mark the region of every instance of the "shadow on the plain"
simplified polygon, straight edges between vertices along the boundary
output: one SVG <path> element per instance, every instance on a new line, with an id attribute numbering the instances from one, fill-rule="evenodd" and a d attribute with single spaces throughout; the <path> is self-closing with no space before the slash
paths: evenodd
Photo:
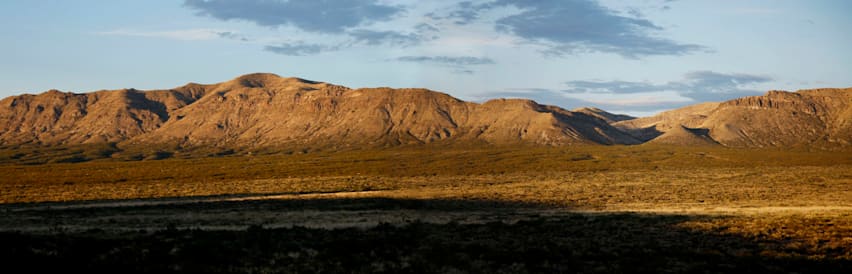
<path id="1" fill-rule="evenodd" d="M 447 272 L 518 273 L 565 272 L 789 272 L 848 273 L 852 264 L 852 247 L 827 249 L 800 239 L 776 239 L 763 232 L 747 236 L 713 231 L 690 229 L 682 225 L 689 222 L 710 222 L 726 218 L 721 216 L 623 213 L 577 213 L 573 208 L 490 200 L 361 198 L 326 198 L 318 199 L 235 201 L 130 207 L 29 211 L 7 214 L 14 220 L 60 221 L 66 224 L 90 222 L 93 227 L 84 231 L 55 230 L 49 233 L 0 232 L 2 264 L 13 269 L 20 267 L 38 271 L 66 271 L 70 270 L 140 272 Z M 313 212 L 318 216 L 340 214 L 365 218 L 406 214 L 411 218 L 398 218 L 391 222 L 376 219 L 378 225 L 333 228 L 308 227 L 297 225 L 270 228 L 268 221 L 289 212 Z M 248 217 L 230 220 L 245 228 L 232 230 L 187 229 L 206 219 L 192 216 L 219 216 L 223 219 L 241 215 Z M 481 220 L 435 222 L 419 217 L 431 214 L 481 215 Z M 130 228 L 135 224 L 131 221 L 160 222 L 157 230 L 108 230 L 110 223 Z M 848 232 L 839 228 L 837 238 L 849 237 Z"/>

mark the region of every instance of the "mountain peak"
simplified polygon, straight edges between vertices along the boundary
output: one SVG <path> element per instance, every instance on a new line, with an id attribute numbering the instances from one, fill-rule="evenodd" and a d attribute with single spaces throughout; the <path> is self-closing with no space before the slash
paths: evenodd
<path id="1" fill-rule="evenodd" d="M 283 79 L 278 75 L 270 73 L 253 73 L 240 76 L 228 82 L 241 87 L 250 87 L 248 88 L 264 87 L 272 83 L 277 82 Z"/>
<path id="2" fill-rule="evenodd" d="M 257 73 L 251 73 L 242 75 L 235 78 L 234 80 L 262 80 L 277 79 L 284 78 L 274 73 L 267 73 L 259 72 Z"/>
<path id="3" fill-rule="evenodd" d="M 282 77 L 276 74 L 270 73 L 253 73 L 240 76 L 230 81 L 225 82 L 233 86 L 252 88 L 272 87 L 281 86 L 290 86 L 313 85 L 322 84 L 322 82 L 313 81 L 294 77 Z"/>

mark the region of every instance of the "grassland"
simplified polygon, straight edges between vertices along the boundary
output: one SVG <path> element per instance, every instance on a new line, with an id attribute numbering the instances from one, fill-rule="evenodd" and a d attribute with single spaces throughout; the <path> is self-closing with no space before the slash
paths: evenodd
<path id="1" fill-rule="evenodd" d="M 852 268 L 852 153 L 816 151 L 744 150 L 704 147 L 640 146 L 508 147 L 404 147 L 391 149 L 296 153 L 235 153 L 216 157 L 184 158 L 179 155 L 160 160 L 127 161 L 105 158 L 75 163 L 45 160 L 43 165 L 26 162 L 43 156 L 20 156 L 0 166 L 0 238 L 5 243 L 0 258 L 10 265 L 39 265 L 46 271 L 70 267 L 93 271 L 167 272 L 176 271 L 203 272 L 579 272 L 822 272 L 848 273 Z"/>

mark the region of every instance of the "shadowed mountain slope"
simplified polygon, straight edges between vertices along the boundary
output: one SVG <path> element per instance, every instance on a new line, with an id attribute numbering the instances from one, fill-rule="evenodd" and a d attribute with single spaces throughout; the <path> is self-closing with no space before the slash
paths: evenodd
<path id="1" fill-rule="evenodd" d="M 620 114 L 614 114 L 603 110 L 598 108 L 590 107 L 585 107 L 581 108 L 578 108 L 571 111 L 578 112 L 593 116 L 603 120 L 609 123 L 611 123 L 629 120 L 636 119 L 636 117 Z"/>

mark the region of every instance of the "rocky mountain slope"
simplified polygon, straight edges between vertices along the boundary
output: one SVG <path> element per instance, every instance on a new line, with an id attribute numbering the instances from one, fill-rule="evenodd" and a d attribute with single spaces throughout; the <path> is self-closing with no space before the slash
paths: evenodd
<path id="1" fill-rule="evenodd" d="M 24 144 L 31 143 L 51 145 L 60 144 L 73 144 L 119 142 L 138 135 L 153 131 L 170 119 L 173 112 L 194 102 L 206 94 L 206 90 L 202 86 L 188 85 L 177 89 L 167 90 L 142 91 L 131 89 L 103 91 L 81 94 L 66 93 L 54 90 L 37 95 L 24 95 L 9 97 L 0 101 L 0 144 Z"/>
<path id="2" fill-rule="evenodd" d="M 422 89 L 365 88 L 357 89 L 294 78 L 283 78 L 273 74 L 248 74 L 226 82 L 211 85 L 189 84 L 175 89 L 146 91 L 121 90 L 76 94 L 51 91 L 37 95 L 10 96 L 0 102 L 0 144 L 68 145 L 107 142 L 129 145 L 169 144 L 179 147 L 211 146 L 241 148 L 296 145 L 306 147 L 386 146 L 440 142 L 473 142 L 497 144 L 527 143 L 549 145 L 584 144 L 639 144 L 634 137 L 613 127 L 597 116 L 538 104 L 529 100 L 493 100 L 480 104 L 461 101 L 446 94 Z"/>
<path id="3" fill-rule="evenodd" d="M 797 92 L 771 91 L 762 96 L 745 97 L 720 103 L 705 103 L 665 112 L 655 116 L 617 122 L 612 125 L 645 142 L 673 144 L 719 144 L 731 147 L 806 147 L 829 148 L 848 147 L 852 146 L 852 88 L 846 89 L 824 89 L 802 90 Z"/>

